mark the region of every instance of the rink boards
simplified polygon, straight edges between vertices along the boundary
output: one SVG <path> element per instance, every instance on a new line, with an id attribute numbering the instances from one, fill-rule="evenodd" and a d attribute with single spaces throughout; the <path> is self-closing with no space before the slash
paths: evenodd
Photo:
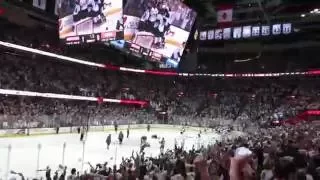
<path id="1" fill-rule="evenodd" d="M 46 135 L 55 134 L 56 132 L 56 128 L 32 128 L 30 129 L 0 129 L 0 137 L 11 137 L 18 136 L 16 137 L 25 136 L 28 134 L 27 130 L 28 131 L 29 130 L 29 135 Z M 204 131 L 205 128 L 201 127 L 185 126 L 177 125 L 157 124 L 150 124 L 152 130 L 154 128 L 159 129 L 163 129 L 164 131 L 168 130 L 173 129 L 175 130 L 184 128 L 189 131 Z M 89 128 L 89 132 L 114 131 L 114 127 L 113 125 L 109 125 L 107 126 L 90 126 Z M 60 127 L 59 130 L 59 134 L 73 133 L 77 133 L 77 126 L 73 127 Z M 147 128 L 147 124 L 131 124 L 129 129 L 143 129 Z M 117 130 L 126 130 L 128 127 L 128 125 L 119 125 Z"/>

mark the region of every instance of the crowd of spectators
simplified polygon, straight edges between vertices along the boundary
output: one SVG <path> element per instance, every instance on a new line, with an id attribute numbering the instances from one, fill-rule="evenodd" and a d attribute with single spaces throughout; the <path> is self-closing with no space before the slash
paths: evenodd
<path id="1" fill-rule="evenodd" d="M 113 121 L 119 121 L 119 124 L 134 123 L 158 122 L 165 123 L 214 126 L 229 122 L 236 123 L 246 126 L 261 125 L 276 120 L 284 120 L 291 118 L 308 109 L 316 109 L 320 106 L 318 102 L 319 88 L 319 78 L 315 77 L 240 79 L 223 79 L 175 77 L 166 77 L 108 71 L 75 64 L 58 62 L 42 57 L 23 57 L 16 54 L 5 53 L 0 56 L 0 88 L 5 89 L 26 90 L 40 92 L 97 97 L 105 97 L 119 99 L 137 99 L 151 102 L 149 108 L 120 106 L 113 104 L 100 104 L 95 102 L 71 101 L 25 97 L 16 97 L 1 95 L 0 112 L 0 128 L 46 127 L 65 126 L 78 126 L 90 119 L 91 125 L 102 125 L 109 124 Z"/>
<path id="2" fill-rule="evenodd" d="M 140 74 L 114 72 L 68 63 L 63 63 L 41 56 L 22 54 L 18 52 L 1 49 L 0 60 L 0 88 L 85 96 L 104 97 L 122 99 L 137 99 L 149 101 L 151 106 L 147 108 L 68 100 L 60 100 L 0 95 L 0 129 L 21 128 L 52 127 L 93 125 L 108 125 L 114 122 L 118 124 L 143 123 L 168 123 L 211 127 L 215 129 L 224 125 L 237 124 L 248 135 L 232 139 L 227 139 L 210 146 L 188 152 L 178 148 L 159 155 L 156 159 L 145 157 L 143 153 L 133 153 L 131 158 L 124 160 L 120 167 L 115 167 L 111 164 L 105 163 L 100 164 L 83 174 L 78 174 L 76 169 L 66 172 L 67 168 L 62 167 L 56 172 L 50 173 L 50 168 L 45 170 L 47 179 L 115 179 L 133 180 L 137 178 L 142 179 L 162 180 L 167 179 L 178 180 L 182 179 L 211 180 L 221 179 L 226 180 L 247 180 L 251 179 L 272 180 L 303 180 L 320 179 L 320 166 L 319 127 L 311 123 L 266 128 L 262 126 L 275 120 L 279 121 L 294 117 L 306 109 L 319 109 L 319 77 L 312 77 L 240 79 L 173 77 L 163 77 Z M 8 36 L 6 40 L 31 47 L 36 46 L 43 49 L 52 51 L 52 46 L 32 40 L 31 44 L 17 38 Z M 250 149 L 251 155 L 239 155 L 237 150 L 244 147 Z M 259 132 L 252 130 L 256 127 L 260 127 Z M 17 174 L 23 178 L 23 174 L 11 172 Z M 58 48 L 53 52 L 61 52 Z"/>

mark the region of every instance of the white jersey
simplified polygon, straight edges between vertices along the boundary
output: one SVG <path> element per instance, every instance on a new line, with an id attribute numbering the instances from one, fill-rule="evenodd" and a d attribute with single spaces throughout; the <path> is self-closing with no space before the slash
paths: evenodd
<path id="1" fill-rule="evenodd" d="M 93 11 L 95 12 L 99 12 L 100 8 L 100 4 L 101 4 L 100 0 L 97 0 L 97 2 L 93 1 L 92 3 Z"/>
<path id="2" fill-rule="evenodd" d="M 158 25 L 158 31 L 162 33 L 163 33 L 165 28 L 165 24 L 162 22 L 163 23 L 159 22 L 161 23 Z"/>
<path id="3" fill-rule="evenodd" d="M 142 16 L 140 20 L 144 22 L 149 19 L 150 15 L 150 11 L 148 10 L 146 10 Z"/>
<path id="4" fill-rule="evenodd" d="M 157 27 L 158 31 L 160 32 L 164 32 L 165 25 L 163 20 L 164 16 L 162 14 L 158 14 L 157 17 L 157 21 L 158 19 L 159 23 Z"/>
<path id="5" fill-rule="evenodd" d="M 161 14 L 157 14 L 156 19 L 160 21 L 161 24 L 163 21 L 164 16 Z"/>
<path id="6" fill-rule="evenodd" d="M 80 0 L 79 3 L 81 7 L 81 10 L 86 10 L 88 6 L 88 4 L 89 4 L 87 0 Z"/>
<path id="7" fill-rule="evenodd" d="M 155 22 L 157 19 L 158 9 L 156 8 L 151 8 L 150 11 L 149 21 L 151 22 Z"/>
<path id="8" fill-rule="evenodd" d="M 73 12 L 73 15 L 78 15 L 81 9 L 80 5 L 78 4 L 76 4 Z"/>

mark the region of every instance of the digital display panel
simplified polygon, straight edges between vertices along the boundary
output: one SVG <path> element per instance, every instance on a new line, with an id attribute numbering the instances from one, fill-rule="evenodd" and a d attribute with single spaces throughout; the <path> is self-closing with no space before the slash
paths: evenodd
<path id="1" fill-rule="evenodd" d="M 123 38 L 122 7 L 122 0 L 60 0 L 58 5 L 59 23 L 59 38 L 67 44 L 75 44 L 88 43 L 121 39 Z"/>
<path id="2" fill-rule="evenodd" d="M 144 53 L 148 60 L 166 64 L 168 60 L 174 62 L 174 67 L 177 67 L 183 53 L 187 41 L 196 18 L 196 12 L 184 4 L 179 0 L 146 0 L 140 1 L 132 0 L 128 0 L 123 13 L 125 49 L 126 48 L 137 53 Z"/>

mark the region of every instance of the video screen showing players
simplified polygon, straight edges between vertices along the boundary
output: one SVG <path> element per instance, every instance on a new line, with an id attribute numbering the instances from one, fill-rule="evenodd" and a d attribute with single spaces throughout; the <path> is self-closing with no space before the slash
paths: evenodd
<path id="1" fill-rule="evenodd" d="M 174 68 L 177 67 L 184 50 L 187 41 L 195 20 L 196 18 L 196 12 L 188 7 L 179 0 L 128 0 L 124 10 L 123 16 L 125 48 L 127 48 L 131 51 L 144 55 L 150 60 L 169 65 Z"/>
<path id="2" fill-rule="evenodd" d="M 121 21 L 122 19 L 122 4 L 123 6 L 122 0 L 58 0 L 59 28 L 59 34 L 60 38 L 67 44 L 73 44 L 90 43 L 102 41 L 107 41 L 112 40 L 123 39 L 123 25 Z"/>

